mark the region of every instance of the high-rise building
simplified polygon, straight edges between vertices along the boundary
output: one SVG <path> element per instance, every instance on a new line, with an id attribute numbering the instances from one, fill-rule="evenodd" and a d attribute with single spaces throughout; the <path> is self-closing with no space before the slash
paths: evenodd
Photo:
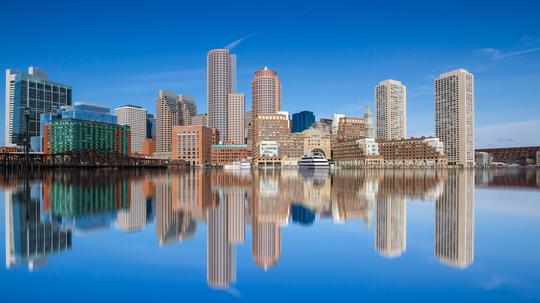
<path id="1" fill-rule="evenodd" d="M 228 133 L 228 137 L 227 141 L 234 144 L 244 144 L 244 112 L 245 110 L 244 105 L 245 101 L 243 93 L 231 93 L 228 97 Z"/>
<path id="2" fill-rule="evenodd" d="M 301 112 L 292 114 L 292 120 L 291 131 L 294 132 L 301 132 L 305 130 L 310 128 L 311 126 L 315 121 L 315 117 L 312 111 L 302 111 Z"/>
<path id="3" fill-rule="evenodd" d="M 405 138 L 406 136 L 407 123 L 406 116 L 406 87 L 399 81 L 389 79 L 380 82 L 375 88 L 376 124 L 377 122 L 377 138 L 389 140 Z"/>
<path id="4" fill-rule="evenodd" d="M 339 123 L 341 118 L 345 117 L 345 115 L 344 114 L 334 113 L 332 117 L 331 124 L 331 134 L 336 136 L 339 128 Z"/>
<path id="5" fill-rule="evenodd" d="M 23 109 L 26 107 L 29 109 L 29 120 L 28 129 L 29 137 L 40 136 L 40 115 L 54 112 L 62 106 L 68 105 L 72 105 L 72 90 L 70 86 L 48 80 L 46 73 L 33 67 L 29 67 L 27 73 L 22 72 L 10 69 L 6 69 L 5 104 L 5 142 L 7 146 L 14 145 L 24 145 L 24 140 L 26 133 L 26 123 Z"/>
<path id="6" fill-rule="evenodd" d="M 126 125 L 130 127 L 131 137 L 131 152 L 136 153 L 141 153 L 143 143 L 147 134 L 146 126 L 147 124 L 147 110 L 139 106 L 131 105 L 127 104 L 115 109 L 115 111 L 118 120 L 118 124 L 122 125 Z"/>
<path id="7" fill-rule="evenodd" d="M 281 81 L 278 76 L 277 72 L 267 67 L 264 67 L 257 71 L 256 71 L 252 81 L 252 115 L 267 114 L 272 114 L 281 111 L 282 98 L 281 85 Z"/>
<path id="8" fill-rule="evenodd" d="M 221 136 L 222 140 L 228 140 L 228 121 L 227 117 L 228 113 L 228 94 L 236 91 L 236 56 L 232 54 L 226 49 L 215 49 L 208 52 L 207 61 L 207 91 L 208 113 L 208 126 L 211 128 L 216 128 Z"/>
<path id="9" fill-rule="evenodd" d="M 369 105 L 366 105 L 366 106 L 363 117 L 366 121 L 368 129 L 368 137 L 370 138 L 374 138 L 373 118 L 372 115 Z"/>
<path id="10" fill-rule="evenodd" d="M 448 158 L 449 165 L 470 166 L 474 165 L 474 76 L 465 69 L 458 69 L 440 75 L 434 82 L 435 100 L 435 125 L 436 135 L 444 144 L 444 151 Z"/>
<path id="11" fill-rule="evenodd" d="M 156 128 L 155 130 L 156 125 L 155 124 L 156 122 L 153 114 L 147 114 L 146 121 L 146 139 L 154 139 L 155 141 L 155 136 Z"/>
<path id="12" fill-rule="evenodd" d="M 168 153 L 171 153 L 171 140 L 172 128 L 177 125 L 188 125 L 190 121 L 188 121 L 189 117 L 187 106 L 185 102 L 186 96 L 178 96 L 174 93 L 160 89 L 156 101 L 156 153 L 160 153 L 158 157 L 169 157 Z"/>
<path id="13" fill-rule="evenodd" d="M 195 98 L 191 96 L 185 95 L 179 95 L 178 98 L 184 102 L 187 110 L 187 115 L 190 117 L 197 115 L 197 107 Z"/>

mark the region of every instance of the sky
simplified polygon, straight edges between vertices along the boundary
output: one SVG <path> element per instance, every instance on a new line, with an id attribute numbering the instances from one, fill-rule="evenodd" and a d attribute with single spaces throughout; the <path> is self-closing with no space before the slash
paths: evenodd
<path id="1" fill-rule="evenodd" d="M 440 73 L 463 67 L 475 75 L 475 121 L 476 147 L 494 147 L 540 145 L 540 100 L 538 91 L 540 76 L 540 2 L 536 1 L 386 1 L 378 3 L 365 3 L 361 1 L 158 1 L 88 1 L 83 4 L 71 1 L 28 1 L 1 1 L 0 6 L 0 26 L 2 41 L 0 45 L 0 68 L 25 70 L 29 65 L 44 69 L 51 80 L 73 85 L 73 101 L 93 102 L 114 108 L 127 103 L 142 106 L 155 113 L 154 100 L 160 88 L 196 97 L 199 112 L 206 112 L 206 55 L 209 50 L 228 46 L 237 56 L 237 90 L 246 94 L 246 108 L 251 108 L 251 79 L 257 69 L 267 65 L 278 72 L 283 88 L 283 109 L 291 113 L 310 109 L 318 118 L 340 113 L 360 117 L 368 104 L 374 110 L 374 87 L 383 79 L 399 79 L 407 88 L 407 136 L 434 136 L 433 81 Z M 0 126 L 0 145 L 4 140 L 4 118 Z M 5 85 L 1 84 L 0 93 L 5 96 Z M 4 105 L 0 109 L 0 116 L 4 117 Z"/>

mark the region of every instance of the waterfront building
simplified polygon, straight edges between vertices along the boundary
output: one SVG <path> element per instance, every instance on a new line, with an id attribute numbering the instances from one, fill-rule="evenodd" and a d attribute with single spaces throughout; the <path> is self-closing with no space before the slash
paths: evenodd
<path id="1" fill-rule="evenodd" d="M 383 163 L 383 159 L 379 152 L 379 146 L 374 138 L 364 138 L 362 139 L 338 142 L 332 143 L 332 157 L 338 166 L 349 167 L 372 167 L 381 166 Z"/>
<path id="2" fill-rule="evenodd" d="M 389 79 L 380 82 L 375 88 L 376 122 L 377 120 L 377 138 L 388 140 L 401 139 L 406 137 L 407 122 L 406 117 L 406 87 L 399 81 Z"/>
<path id="3" fill-rule="evenodd" d="M 390 167 L 420 167 L 443 166 L 447 166 L 447 158 L 444 153 L 444 144 L 437 138 L 406 138 L 408 139 L 392 140 L 377 140 L 379 153 L 384 159 L 384 165 Z"/>
<path id="4" fill-rule="evenodd" d="M 302 156 L 308 154 L 312 152 L 318 152 L 322 154 L 325 158 L 330 159 L 331 157 L 331 135 L 324 131 L 317 129 L 306 129 L 300 133 L 298 137 L 303 137 L 303 152 Z"/>
<path id="5" fill-rule="evenodd" d="M 174 126 L 172 132 L 172 159 L 177 160 L 179 159 L 184 160 L 191 165 L 206 165 L 210 163 L 211 159 L 212 131 L 210 128 L 203 126 Z"/>
<path id="6" fill-rule="evenodd" d="M 156 154 L 161 158 L 170 158 L 171 146 L 171 136 L 173 127 L 179 125 L 181 126 L 189 124 L 188 120 L 189 115 L 186 104 L 181 96 L 178 96 L 174 93 L 161 89 L 160 88 L 156 101 Z"/>
<path id="7" fill-rule="evenodd" d="M 443 192 L 435 202 L 435 236 L 434 243 L 435 257 L 440 260 L 443 264 L 459 268 L 465 268 L 472 264 L 474 260 L 474 204 L 475 170 L 450 170 L 444 188 Z"/>
<path id="8" fill-rule="evenodd" d="M 152 139 L 145 139 L 143 142 L 141 152 L 141 154 L 148 157 L 153 155 L 155 151 L 155 141 Z"/>
<path id="9" fill-rule="evenodd" d="M 345 115 L 343 114 L 334 113 L 332 117 L 331 128 L 331 134 L 335 136 L 337 136 L 337 134 L 339 127 L 339 122 L 341 118 L 345 117 Z"/>
<path id="10" fill-rule="evenodd" d="M 224 165 L 229 164 L 243 160 L 247 160 L 249 156 L 249 152 L 248 148 L 246 144 L 211 144 L 211 165 Z"/>
<path id="11" fill-rule="evenodd" d="M 260 159 L 265 159 L 272 160 L 279 157 L 279 147 L 278 142 L 274 141 L 262 141 L 258 144 L 259 158 Z"/>
<path id="12" fill-rule="evenodd" d="M 305 130 L 310 128 L 313 123 L 315 123 L 315 117 L 312 111 L 302 111 L 298 113 L 294 113 L 292 116 L 292 122 L 291 131 L 294 132 L 301 132 Z"/>
<path id="13" fill-rule="evenodd" d="M 131 153 L 140 153 L 142 149 L 143 142 L 147 135 L 146 124 L 147 126 L 147 114 L 146 110 L 139 106 L 131 105 L 124 105 L 120 107 L 115 109 L 115 112 L 118 120 L 118 124 L 123 125 L 129 126 L 131 134 Z"/>
<path id="14" fill-rule="evenodd" d="M 6 146 L 16 145 L 23 146 L 26 133 L 26 123 L 23 109 L 26 107 L 29 109 L 29 116 L 28 133 L 29 137 L 40 136 L 40 115 L 56 112 L 60 107 L 72 104 L 72 91 L 71 86 L 48 80 L 47 73 L 34 67 L 29 67 L 27 73 L 11 69 L 6 69 L 5 96 L 5 137 Z"/>
<path id="15" fill-rule="evenodd" d="M 191 124 L 192 125 L 200 125 L 209 127 L 208 126 L 208 115 L 205 113 L 201 113 L 203 114 L 198 114 L 192 117 Z"/>
<path id="16" fill-rule="evenodd" d="M 357 118 L 344 116 L 339 118 L 338 123 L 338 127 L 336 137 L 338 141 L 346 141 L 369 137 L 370 126 L 366 118 Z"/>
<path id="17" fill-rule="evenodd" d="M 207 85 L 208 119 L 208 127 L 217 129 L 224 141 L 228 140 L 228 98 L 229 94 L 236 91 L 236 55 L 232 54 L 226 49 L 215 49 L 208 52 L 207 61 Z"/>
<path id="18" fill-rule="evenodd" d="M 228 97 L 228 116 L 227 114 L 228 124 L 227 122 L 228 127 L 227 134 L 228 132 L 227 142 L 234 144 L 243 144 L 245 139 L 244 134 L 245 130 L 244 125 L 245 120 L 244 115 L 245 110 L 244 105 L 244 93 L 230 93 Z"/>
<path id="19" fill-rule="evenodd" d="M 252 111 L 253 115 L 266 114 L 272 114 L 281 111 L 282 99 L 281 82 L 276 71 L 266 67 L 264 67 L 256 71 L 252 80 Z"/>
<path id="20" fill-rule="evenodd" d="M 457 69 L 440 75 L 434 82 L 435 100 L 435 125 L 436 135 L 444 144 L 444 151 L 448 159 L 449 165 L 468 166 L 474 166 L 474 76 L 465 69 Z"/>
<path id="21" fill-rule="evenodd" d="M 156 122 L 153 114 L 148 114 L 147 112 L 146 123 L 146 139 L 151 139 L 155 140 L 156 126 Z"/>

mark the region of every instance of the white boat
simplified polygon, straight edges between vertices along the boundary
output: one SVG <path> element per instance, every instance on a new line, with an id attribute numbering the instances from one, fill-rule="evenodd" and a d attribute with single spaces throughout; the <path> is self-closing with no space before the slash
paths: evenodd
<path id="1" fill-rule="evenodd" d="M 242 162 L 240 165 L 240 169 L 251 169 L 251 163 L 249 162 Z"/>
<path id="2" fill-rule="evenodd" d="M 251 166 L 250 162 L 244 161 L 240 162 L 233 162 L 232 164 L 228 164 L 223 166 L 223 169 L 228 170 L 246 169 L 250 169 L 251 167 Z"/>
<path id="3" fill-rule="evenodd" d="M 329 168 L 329 163 L 327 159 L 320 153 L 316 152 L 312 152 L 308 154 L 303 156 L 298 162 L 298 166 L 301 168 Z"/>

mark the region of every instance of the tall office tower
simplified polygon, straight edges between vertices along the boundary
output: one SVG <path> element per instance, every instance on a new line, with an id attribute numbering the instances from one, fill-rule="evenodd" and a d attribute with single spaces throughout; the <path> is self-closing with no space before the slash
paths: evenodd
<path id="1" fill-rule="evenodd" d="M 146 139 L 155 139 L 155 124 L 156 122 L 153 114 L 147 114 L 146 121 Z"/>
<path id="2" fill-rule="evenodd" d="M 160 89 L 156 101 L 156 153 L 171 153 L 171 138 L 173 126 L 180 125 L 185 125 L 190 122 L 186 120 L 189 115 L 187 113 L 187 107 L 184 99 L 174 93 Z"/>
<path id="3" fill-rule="evenodd" d="M 196 115 L 197 115 L 197 108 L 195 98 L 191 96 L 184 95 L 180 95 L 177 97 L 184 106 L 184 125 L 191 125 L 192 117 Z"/>
<path id="4" fill-rule="evenodd" d="M 146 225 L 147 213 L 147 201 L 144 195 L 142 186 L 144 184 L 140 181 L 133 181 L 130 185 L 130 204 L 128 209 L 122 209 L 118 210 L 117 214 L 116 227 L 120 230 L 128 232 L 131 232 L 143 229 Z"/>
<path id="5" fill-rule="evenodd" d="M 267 67 L 264 67 L 257 71 L 256 71 L 252 81 L 252 115 L 267 114 L 272 114 L 281 111 L 282 96 L 281 87 L 281 81 L 278 76 L 277 72 Z"/>
<path id="6" fill-rule="evenodd" d="M 198 114 L 192 117 L 191 125 L 194 126 L 199 125 L 204 126 L 208 126 L 208 115 L 205 113 L 201 113 L 203 114 Z"/>
<path id="7" fill-rule="evenodd" d="M 375 88 L 376 121 L 377 125 L 377 138 L 382 139 L 391 140 L 405 138 L 406 136 L 406 127 L 407 123 L 406 118 L 406 87 L 399 81 L 389 79 L 380 82 Z"/>
<path id="8" fill-rule="evenodd" d="M 474 165 L 474 76 L 465 69 L 458 69 L 440 75 L 435 81 L 434 85 L 435 97 L 435 123 L 436 135 L 444 144 L 444 151 L 448 158 L 448 164 L 452 165 L 469 166 Z"/>
<path id="9" fill-rule="evenodd" d="M 334 113 L 332 117 L 331 128 L 331 134 L 333 135 L 337 135 L 339 127 L 339 123 L 340 119 L 345 117 L 345 115 L 343 114 Z"/>
<path id="10" fill-rule="evenodd" d="M 131 152 L 136 153 L 140 153 L 142 149 L 142 146 L 147 134 L 146 126 L 147 124 L 147 110 L 139 106 L 131 105 L 127 104 L 115 109 L 115 112 L 118 118 L 118 124 L 122 125 L 126 125 L 130 127 L 131 137 Z"/>
<path id="11" fill-rule="evenodd" d="M 236 56 L 230 53 L 225 49 L 215 49 L 208 52 L 207 61 L 207 95 L 208 117 L 208 126 L 211 128 L 216 128 L 224 141 L 228 140 L 228 127 L 227 123 L 228 107 L 228 94 L 236 91 Z"/>
<path id="12" fill-rule="evenodd" d="M 436 257 L 443 263 L 460 268 L 465 268 L 472 264 L 474 259 L 474 200 L 475 174 L 474 170 L 452 170 L 448 172 L 448 178 L 445 183 L 443 192 L 435 202 L 435 244 L 434 248 Z"/>
<path id="13" fill-rule="evenodd" d="M 374 138 L 373 118 L 372 115 L 369 105 L 366 105 L 366 106 L 363 117 L 366 121 L 368 129 L 368 137 L 370 138 Z"/>
<path id="14" fill-rule="evenodd" d="M 376 248 L 379 254 L 386 257 L 391 258 L 400 256 L 406 250 L 406 201 L 404 197 L 388 196 L 378 197 L 376 211 L 377 215 L 376 228 L 376 235 L 375 239 L 376 243 Z"/>
<path id="15" fill-rule="evenodd" d="M 245 110 L 244 106 L 245 102 L 244 93 L 231 93 L 228 97 L 228 116 L 227 114 L 228 122 L 228 142 L 235 144 L 244 144 L 244 116 Z"/>
<path id="16" fill-rule="evenodd" d="M 220 202 L 216 207 L 208 209 L 207 250 L 207 282 L 211 287 L 220 288 L 224 288 L 228 287 L 230 283 L 234 283 L 236 279 L 235 248 L 233 243 L 229 240 L 228 225 L 228 211 L 227 204 L 224 200 L 223 191 L 215 193 L 218 195 Z"/>
<path id="17" fill-rule="evenodd" d="M 291 131 L 294 132 L 301 132 L 305 130 L 310 128 L 311 126 L 315 121 L 315 117 L 312 111 L 302 111 L 301 112 L 292 114 L 292 122 Z"/>
<path id="18" fill-rule="evenodd" d="M 28 129 L 29 137 L 40 136 L 40 114 L 44 114 L 53 113 L 62 106 L 68 105 L 72 105 L 72 90 L 70 86 L 48 80 L 46 73 L 33 67 L 29 67 L 27 73 L 22 72 L 10 69 L 6 69 L 5 104 L 5 142 L 7 146 L 16 145 L 24 145 L 24 140 L 26 133 L 26 123 L 23 108 L 28 107 L 30 111 Z"/>

